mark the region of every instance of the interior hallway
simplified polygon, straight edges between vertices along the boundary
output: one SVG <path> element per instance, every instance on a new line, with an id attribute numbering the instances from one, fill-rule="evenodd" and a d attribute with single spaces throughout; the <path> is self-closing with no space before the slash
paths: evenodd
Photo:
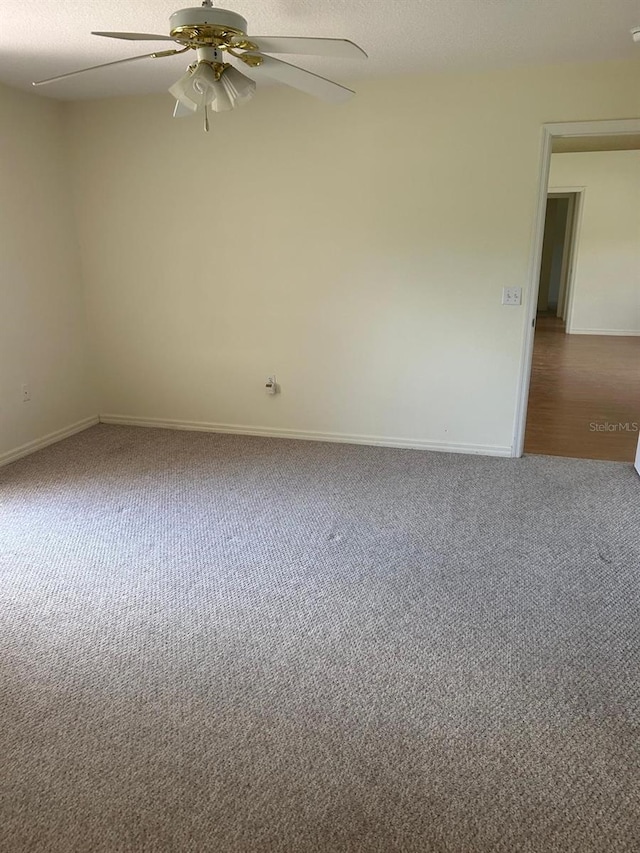
<path id="1" fill-rule="evenodd" d="M 552 315 L 539 315 L 536 327 L 524 453 L 541 454 L 618 461 L 633 461 L 638 440 L 637 426 L 640 422 L 640 337 L 566 335 L 562 320 Z"/>

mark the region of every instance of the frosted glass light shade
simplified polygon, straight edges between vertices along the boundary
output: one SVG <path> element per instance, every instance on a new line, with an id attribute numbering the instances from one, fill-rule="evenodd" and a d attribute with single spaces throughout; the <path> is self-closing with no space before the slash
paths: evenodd
<path id="1" fill-rule="evenodd" d="M 225 67 L 219 79 L 216 79 L 216 73 L 208 62 L 199 62 L 195 68 L 191 67 L 177 82 L 170 87 L 169 91 L 177 100 L 174 117 L 180 117 L 207 107 L 216 112 L 228 111 L 249 101 L 255 93 L 256 83 L 232 66 Z"/>
<path id="2" fill-rule="evenodd" d="M 231 100 L 234 106 L 239 106 L 247 102 L 254 96 L 256 88 L 256 82 L 249 78 L 234 67 L 228 67 L 224 71 L 221 77 L 221 81 Z"/>
<path id="3" fill-rule="evenodd" d="M 196 110 L 199 105 L 199 100 L 197 97 L 197 93 L 193 90 L 192 79 L 193 72 L 190 68 L 180 79 L 169 88 L 169 92 L 174 96 L 179 103 L 192 110 Z"/>
<path id="4" fill-rule="evenodd" d="M 168 91 L 185 106 L 195 109 L 202 109 L 216 98 L 216 91 L 220 86 L 213 69 L 207 62 L 199 62 L 194 69 L 189 69 Z"/>

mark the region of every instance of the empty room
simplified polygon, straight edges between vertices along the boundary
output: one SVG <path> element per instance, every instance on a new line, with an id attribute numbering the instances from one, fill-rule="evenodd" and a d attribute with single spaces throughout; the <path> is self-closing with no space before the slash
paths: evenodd
<path id="1" fill-rule="evenodd" d="M 640 137 L 640 6 L 637 1 L 411 0 L 392 10 L 377 3 L 244 2 L 229 9 L 158 2 L 32 5 L 5 0 L 0 21 L 0 852 L 21 853 L 631 853 L 640 849 L 640 507 L 639 394 L 638 141 Z"/>

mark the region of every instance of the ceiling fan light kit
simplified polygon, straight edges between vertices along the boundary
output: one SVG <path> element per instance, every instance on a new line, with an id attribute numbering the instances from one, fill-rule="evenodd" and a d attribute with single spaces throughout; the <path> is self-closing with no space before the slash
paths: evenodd
<path id="1" fill-rule="evenodd" d="M 256 83 L 228 63 L 224 63 L 221 53 L 213 48 L 197 48 L 197 62 L 189 66 L 186 73 L 175 84 L 170 87 L 169 91 L 175 98 L 193 111 L 208 105 L 216 112 L 229 110 L 250 100 L 255 93 Z"/>
<path id="2" fill-rule="evenodd" d="M 225 60 L 225 54 L 242 63 L 259 79 L 264 76 L 331 103 L 342 103 L 356 94 L 348 88 L 302 68 L 272 57 L 269 53 L 314 55 L 342 58 L 366 58 L 366 53 L 354 43 L 345 39 L 301 37 L 267 37 L 247 35 L 247 20 L 235 12 L 213 7 L 211 0 L 204 0 L 201 7 L 181 9 L 170 16 L 170 32 L 168 36 L 143 33 L 113 32 L 92 32 L 97 36 L 135 41 L 169 41 L 178 44 L 175 48 L 114 61 L 35 82 L 34 86 L 45 85 L 78 74 L 109 66 L 146 59 L 159 59 L 195 50 L 197 60 L 190 64 L 186 72 L 169 90 L 176 100 L 173 116 L 177 118 L 200 112 L 204 113 L 204 129 L 209 131 L 209 112 L 228 111 L 249 101 L 255 94 L 256 82 Z"/>

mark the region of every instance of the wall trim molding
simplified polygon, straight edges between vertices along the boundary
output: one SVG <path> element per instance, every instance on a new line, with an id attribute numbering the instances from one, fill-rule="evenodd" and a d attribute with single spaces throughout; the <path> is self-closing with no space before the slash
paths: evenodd
<path id="1" fill-rule="evenodd" d="M 97 415 L 86 418 L 13 449 L 0 454 L 0 467 L 8 464 L 73 435 L 99 423 L 99 418 Z"/>
<path id="2" fill-rule="evenodd" d="M 568 334 L 607 336 L 625 336 L 623 337 L 632 336 L 630 337 L 640 336 L 640 330 L 599 329 L 595 329 L 583 328 L 583 329 L 572 327 Z"/>
<path id="3" fill-rule="evenodd" d="M 309 431 L 303 431 L 281 428 L 167 419 L 146 418 L 115 414 L 101 414 L 99 418 L 101 423 L 118 425 L 196 431 L 228 434 L 257 436 L 337 443 L 343 443 L 456 453 L 506 457 L 512 456 L 511 447 L 507 446 L 464 444 L 417 439 L 409 439 L 392 437 Z"/>

